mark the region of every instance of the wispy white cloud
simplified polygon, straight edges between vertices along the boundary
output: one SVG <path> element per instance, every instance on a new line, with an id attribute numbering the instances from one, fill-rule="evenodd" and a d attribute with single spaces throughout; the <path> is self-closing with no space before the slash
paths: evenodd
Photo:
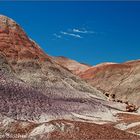
<path id="1" fill-rule="evenodd" d="M 76 28 L 72 28 L 74 29 L 68 29 L 64 31 L 61 31 L 57 33 L 54 33 L 53 36 L 55 36 L 56 39 L 66 39 L 68 35 L 69 36 L 70 36 L 74 38 L 80 39 L 85 37 L 89 35 L 90 34 L 94 34 L 97 32 L 89 30 L 88 30 L 85 28 L 78 28 L 80 29 Z"/>
<path id="2" fill-rule="evenodd" d="M 79 38 L 83 38 L 81 35 L 72 33 L 66 32 L 61 31 L 60 33 L 64 35 L 73 36 L 71 37 Z"/>
<path id="3" fill-rule="evenodd" d="M 59 39 L 63 37 L 62 36 L 55 33 L 53 35 L 57 38 Z"/>
<path id="4" fill-rule="evenodd" d="M 71 30 L 75 33 L 77 33 L 90 34 L 96 33 L 93 31 L 89 31 L 85 29 L 81 30 L 82 29 L 75 29 L 75 28 Z"/>

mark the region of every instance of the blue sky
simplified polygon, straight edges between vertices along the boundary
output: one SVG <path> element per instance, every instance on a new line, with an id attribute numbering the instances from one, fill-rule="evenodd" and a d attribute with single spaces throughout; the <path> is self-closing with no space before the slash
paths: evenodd
<path id="1" fill-rule="evenodd" d="M 6 2 L 2 1 L 4 2 L 0 2 L 0 14 L 8 16 L 12 18 L 23 27 L 27 34 L 34 40 L 42 47 L 44 51 L 50 55 L 57 56 L 65 56 L 75 60 L 93 65 L 104 62 L 122 62 L 136 59 L 140 59 L 140 2 L 38 2 Z"/>

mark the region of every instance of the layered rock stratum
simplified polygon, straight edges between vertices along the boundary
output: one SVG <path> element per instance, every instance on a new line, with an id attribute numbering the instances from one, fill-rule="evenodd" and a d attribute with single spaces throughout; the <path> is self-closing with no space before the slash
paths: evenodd
<path id="1" fill-rule="evenodd" d="M 122 63 L 103 63 L 93 66 L 89 66 L 89 68 L 83 71 L 79 71 L 78 73 L 75 73 L 72 71 L 75 71 L 68 68 L 72 65 L 68 62 L 73 60 L 71 60 L 67 61 L 66 64 L 61 63 L 59 58 L 56 58 L 56 62 L 57 61 L 63 66 L 67 68 L 72 72 L 80 77 L 81 78 L 85 80 L 87 82 L 94 87 L 95 87 L 100 91 L 106 95 L 111 99 L 115 101 L 123 102 L 133 104 L 137 106 L 138 108 L 140 105 L 140 64 L 140 60 L 136 60 Z M 80 62 L 79 64 L 79 70 L 80 68 Z"/>
<path id="2" fill-rule="evenodd" d="M 103 65 L 92 67 L 87 70 L 86 71 L 79 74 L 79 76 L 83 79 L 84 79 L 99 90 L 106 94 L 113 95 L 114 95 L 115 100 L 121 100 L 125 102 L 129 102 L 138 106 L 139 108 L 140 104 L 140 63 L 139 59 L 134 61 L 127 62 L 120 64 L 113 64 Z"/>
<path id="3" fill-rule="evenodd" d="M 126 104 L 110 101 L 98 90 L 72 73 L 71 71 L 57 63 L 55 59 L 44 53 L 38 45 L 28 37 L 21 27 L 13 20 L 5 16 L 1 15 L 0 18 L 0 138 L 5 140 L 10 139 L 18 140 L 16 139 L 43 140 L 71 140 L 69 139 L 78 140 L 109 139 L 129 139 L 136 140 L 140 139 L 139 134 L 138 122 L 140 119 L 138 113 L 127 114 L 126 109 Z M 132 123 L 128 130 L 127 128 L 130 123 Z M 124 117 L 127 115 L 128 120 Z M 124 127 L 125 125 L 125 129 L 121 129 Z"/>

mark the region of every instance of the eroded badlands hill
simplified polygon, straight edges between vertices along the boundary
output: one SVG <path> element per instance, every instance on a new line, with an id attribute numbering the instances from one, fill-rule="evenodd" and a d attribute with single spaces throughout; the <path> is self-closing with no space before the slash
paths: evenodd
<path id="1" fill-rule="evenodd" d="M 138 106 L 140 105 L 140 65 L 140 61 L 139 60 L 133 61 L 120 64 L 113 64 L 97 66 L 91 68 L 82 73 L 78 74 L 81 78 L 86 80 L 92 85 L 101 91 L 107 94 L 114 95 L 114 98 L 117 100 L 127 101 L 134 104 Z"/>
<path id="2" fill-rule="evenodd" d="M 0 16 L 0 51 L 6 58 L 8 62 L 12 67 L 18 77 L 29 83 L 32 86 L 42 89 L 42 87 L 51 87 L 55 82 L 55 87 L 68 87 L 73 89 L 77 89 L 83 91 L 94 92 L 97 90 L 91 86 L 90 86 L 83 81 L 82 81 L 77 77 L 72 74 L 72 73 L 54 62 L 54 61 L 51 57 L 44 53 L 36 43 L 30 39 L 28 37 L 23 30 L 16 22 L 9 18 L 4 16 Z"/>

